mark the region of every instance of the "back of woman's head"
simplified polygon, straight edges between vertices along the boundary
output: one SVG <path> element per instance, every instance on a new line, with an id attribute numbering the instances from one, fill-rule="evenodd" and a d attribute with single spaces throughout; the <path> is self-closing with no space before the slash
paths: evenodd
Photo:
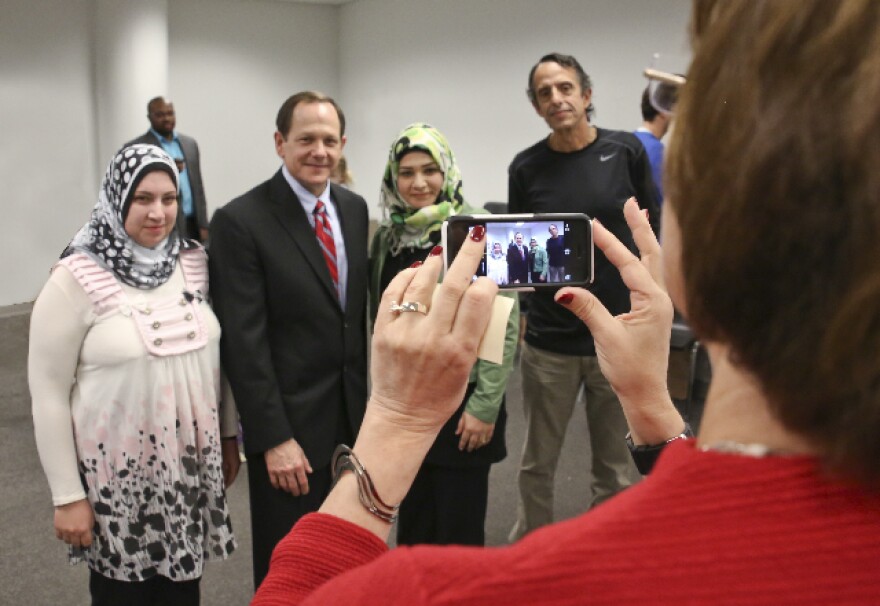
<path id="1" fill-rule="evenodd" d="M 668 154 L 666 187 L 681 228 L 682 262 L 689 319 L 701 338 L 729 344 L 735 362 L 757 377 L 783 424 L 813 441 L 834 471 L 880 485 L 880 143 L 880 3 L 873 0 L 782 0 L 771 2 L 744 0 L 695 0 L 693 17 L 694 57 L 677 109 L 677 126 Z"/>

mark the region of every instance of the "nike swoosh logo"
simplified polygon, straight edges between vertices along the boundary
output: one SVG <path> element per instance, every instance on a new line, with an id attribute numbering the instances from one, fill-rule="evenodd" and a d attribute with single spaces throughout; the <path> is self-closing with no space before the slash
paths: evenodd
<path id="1" fill-rule="evenodd" d="M 612 158 L 617 154 L 613 153 L 606 156 L 607 155 L 600 155 L 600 162 L 604 162 Z"/>

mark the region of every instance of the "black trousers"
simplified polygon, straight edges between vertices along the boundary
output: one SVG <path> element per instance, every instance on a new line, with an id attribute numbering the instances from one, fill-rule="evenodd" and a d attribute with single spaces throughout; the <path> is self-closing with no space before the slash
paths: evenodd
<path id="1" fill-rule="evenodd" d="M 253 571 L 255 592 L 268 572 L 272 552 L 279 541 L 286 536 L 296 522 L 305 514 L 317 511 L 329 492 L 331 484 L 331 472 L 329 466 L 314 470 L 308 477 L 310 490 L 308 494 L 296 497 L 287 492 L 273 488 L 270 482 L 263 454 L 248 454 L 247 458 L 253 544 Z"/>
<path id="2" fill-rule="evenodd" d="M 409 492 L 403 501 L 399 513 L 397 539 L 398 545 L 429 544 L 453 544 L 482 546 L 485 542 L 485 521 L 487 508 L 489 464 L 457 467 L 447 467 L 423 463 Z"/>
<path id="3" fill-rule="evenodd" d="M 106 577 L 90 569 L 89 587 L 92 599 L 91 606 L 199 606 L 200 598 L 200 578 L 188 581 L 175 581 L 162 576 L 155 576 L 145 581 L 133 582 L 120 581 Z"/>

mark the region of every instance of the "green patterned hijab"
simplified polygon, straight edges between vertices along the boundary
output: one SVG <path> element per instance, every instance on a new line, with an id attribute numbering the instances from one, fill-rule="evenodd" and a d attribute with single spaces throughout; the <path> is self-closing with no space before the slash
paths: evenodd
<path id="1" fill-rule="evenodd" d="M 396 255 L 404 248 L 426 249 L 433 246 L 432 234 L 439 231 L 443 222 L 449 217 L 459 213 L 464 202 L 461 190 L 461 177 L 452 151 L 445 137 L 436 129 L 426 123 L 415 123 L 406 127 L 392 143 L 382 183 L 380 202 L 383 214 L 383 225 L 388 227 L 391 254 Z M 428 153 L 438 165 L 444 176 L 444 182 L 437 200 L 433 205 L 418 209 L 409 206 L 400 194 L 397 185 L 399 162 L 406 153 L 416 150 Z"/>

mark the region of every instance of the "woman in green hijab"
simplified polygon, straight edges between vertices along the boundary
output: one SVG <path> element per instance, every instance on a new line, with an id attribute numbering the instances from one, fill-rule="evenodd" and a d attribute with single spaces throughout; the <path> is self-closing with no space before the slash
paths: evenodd
<path id="1" fill-rule="evenodd" d="M 504 394 L 511 369 L 518 336 L 518 306 L 516 302 L 508 320 L 503 359 L 501 365 L 479 359 L 471 371 L 468 387 L 460 407 L 441 430 L 400 508 L 397 541 L 400 545 L 421 543 L 483 545 L 490 465 L 506 457 L 504 434 L 506 419 Z M 446 138 L 429 124 L 416 123 L 405 128 L 392 143 L 382 183 L 380 203 L 384 217 L 371 243 L 370 314 L 375 321 L 378 304 L 383 290 L 397 273 L 431 254 L 438 254 L 442 222 L 456 214 L 484 214 L 486 210 L 468 205 L 462 194 L 461 176 Z"/>

